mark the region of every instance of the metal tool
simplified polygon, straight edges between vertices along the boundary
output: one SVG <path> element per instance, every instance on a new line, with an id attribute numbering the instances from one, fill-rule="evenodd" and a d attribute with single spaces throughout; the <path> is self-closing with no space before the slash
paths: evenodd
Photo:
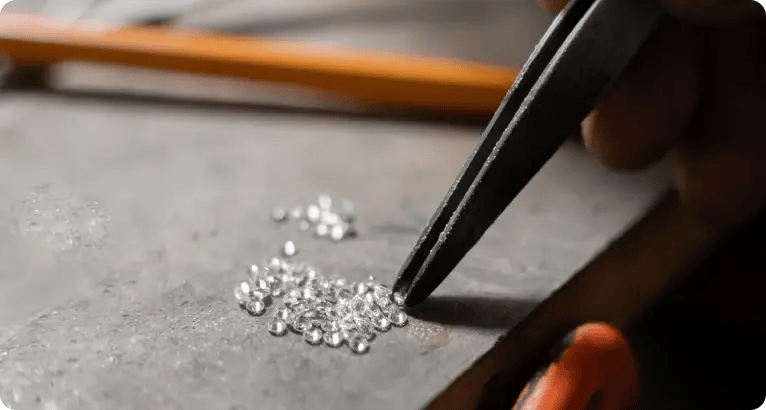
<path id="1" fill-rule="evenodd" d="M 485 232 L 570 135 L 576 132 L 581 122 L 594 107 L 601 92 L 611 84 L 664 18 L 666 14 L 655 1 L 637 0 L 574 0 L 554 21 L 525 65 L 485 131 L 483 137 L 440 205 L 403 266 L 393 288 L 404 295 L 406 305 L 412 306 L 421 302 L 431 294 L 479 240 Z"/>

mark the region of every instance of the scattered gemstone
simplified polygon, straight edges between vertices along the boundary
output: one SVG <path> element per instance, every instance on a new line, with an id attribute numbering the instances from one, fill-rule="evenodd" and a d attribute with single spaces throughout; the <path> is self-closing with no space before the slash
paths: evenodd
<path id="1" fill-rule="evenodd" d="M 392 295 L 392 299 L 394 303 L 397 307 L 403 308 L 405 304 L 405 298 L 402 294 L 398 292 L 394 292 Z"/>
<path id="2" fill-rule="evenodd" d="M 303 216 L 303 209 L 300 207 L 294 207 L 290 212 L 290 218 L 296 220 L 301 219 Z"/>
<path id="3" fill-rule="evenodd" d="M 271 292 L 267 291 L 259 290 L 252 290 L 251 293 L 251 298 L 262 302 L 267 305 L 270 305 L 272 302 L 272 296 Z"/>
<path id="4" fill-rule="evenodd" d="M 318 196 L 317 203 L 321 209 L 326 210 L 330 210 L 332 206 L 332 199 L 329 195 L 323 194 L 322 194 Z"/>
<path id="5" fill-rule="evenodd" d="M 295 256 L 298 252 L 298 251 L 293 241 L 289 241 L 285 242 L 281 250 L 283 256 L 286 257 L 291 257 Z"/>
<path id="6" fill-rule="evenodd" d="M 321 323 L 321 329 L 326 332 L 336 332 L 341 330 L 341 328 L 338 322 L 334 320 L 327 320 Z"/>
<path id="7" fill-rule="evenodd" d="M 287 324 L 284 320 L 276 319 L 268 324 L 268 330 L 272 335 L 277 336 L 282 336 L 286 335 L 288 328 Z"/>
<path id="8" fill-rule="evenodd" d="M 306 217 L 307 221 L 311 223 L 315 223 L 319 222 L 321 217 L 322 211 L 319 206 L 315 204 L 312 204 L 307 207 L 306 212 Z"/>
<path id="9" fill-rule="evenodd" d="M 251 314 L 256 316 L 260 316 L 264 314 L 266 309 L 266 304 L 262 301 L 255 299 L 250 299 L 245 303 L 245 307 L 247 311 Z"/>
<path id="10" fill-rule="evenodd" d="M 287 219 L 287 214 L 284 208 L 278 207 L 274 207 L 272 210 L 271 215 L 271 219 L 276 222 L 285 222 Z"/>
<path id="11" fill-rule="evenodd" d="M 315 226 L 315 235 L 318 237 L 324 237 L 328 236 L 330 228 L 325 224 L 321 223 Z"/>
<path id="12" fill-rule="evenodd" d="M 309 222 L 305 220 L 302 220 L 298 222 L 298 227 L 301 232 L 305 232 L 309 230 L 311 226 L 310 222 Z"/>
<path id="13" fill-rule="evenodd" d="M 250 283 L 246 281 L 242 281 L 234 290 L 235 297 L 237 301 L 241 306 L 248 301 L 250 297 L 251 288 Z"/>
<path id="14" fill-rule="evenodd" d="M 369 342 L 362 337 L 358 336 L 354 336 L 352 339 L 348 340 L 348 345 L 351 350 L 355 353 L 359 354 L 363 354 L 369 351 Z"/>
<path id="15" fill-rule="evenodd" d="M 249 266 L 247 272 L 251 279 L 254 280 L 258 278 L 259 274 L 259 266 L 254 264 Z"/>
<path id="16" fill-rule="evenodd" d="M 315 327 L 310 327 L 304 334 L 304 340 L 308 343 L 312 345 L 317 345 L 321 344 L 323 337 L 323 332 L 319 329 Z"/>
<path id="17" fill-rule="evenodd" d="M 289 319 L 291 313 L 289 309 L 283 308 L 277 308 L 279 309 L 275 309 L 273 314 L 274 318 L 280 320 L 285 321 Z"/>
<path id="18" fill-rule="evenodd" d="M 337 242 L 343 240 L 345 237 L 345 231 L 342 225 L 333 225 L 330 231 L 330 235 L 331 239 Z"/>
<path id="19" fill-rule="evenodd" d="M 327 346 L 332 347 L 339 347 L 343 344 L 344 340 L 343 335 L 340 331 L 329 331 L 324 334 L 324 341 Z"/>
<path id="20" fill-rule="evenodd" d="M 373 325 L 376 330 L 382 332 L 386 332 L 391 329 L 391 324 L 392 326 L 391 320 L 387 317 L 382 315 L 372 320 L 373 321 Z"/>
<path id="21" fill-rule="evenodd" d="M 408 318 L 406 314 L 406 313 L 399 311 L 400 312 L 395 312 L 389 315 L 389 318 L 394 326 L 401 327 L 407 324 Z"/>

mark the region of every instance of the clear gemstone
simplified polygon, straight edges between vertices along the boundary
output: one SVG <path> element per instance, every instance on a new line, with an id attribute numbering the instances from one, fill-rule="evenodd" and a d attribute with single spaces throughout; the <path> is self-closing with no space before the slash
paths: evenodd
<path id="1" fill-rule="evenodd" d="M 344 340 L 343 335 L 340 331 L 329 331 L 324 334 L 324 341 L 327 346 L 332 347 L 339 347 L 343 344 Z"/>
<path id="2" fill-rule="evenodd" d="M 337 226 L 342 222 L 339 215 L 335 213 L 328 210 L 321 211 L 320 222 L 332 227 Z"/>
<path id="3" fill-rule="evenodd" d="M 256 280 L 259 276 L 259 269 L 258 265 L 254 264 L 253 264 L 248 267 L 247 272 L 252 281 Z"/>
<path id="4" fill-rule="evenodd" d="M 400 308 L 404 307 L 405 302 L 405 298 L 402 294 L 398 292 L 394 292 L 392 295 L 392 299 L 396 306 L 400 307 Z"/>
<path id="5" fill-rule="evenodd" d="M 331 229 L 330 230 L 330 238 L 335 241 L 340 241 L 344 239 L 346 231 L 345 230 L 343 226 L 339 225 L 333 225 Z"/>
<path id="6" fill-rule="evenodd" d="M 361 295 L 365 294 L 368 290 L 369 289 L 366 283 L 362 282 L 361 282 L 354 284 L 354 291 L 357 295 Z"/>
<path id="7" fill-rule="evenodd" d="M 308 221 L 304 220 L 300 220 L 298 224 L 298 227 L 301 232 L 305 232 L 309 230 L 311 226 L 311 225 Z"/>
<path id="8" fill-rule="evenodd" d="M 317 223 L 320 220 L 322 211 L 321 210 L 319 206 L 315 204 L 312 204 L 307 207 L 306 212 L 306 218 L 309 222 L 313 223 Z"/>
<path id="9" fill-rule="evenodd" d="M 406 314 L 406 313 L 399 311 L 393 313 L 389 315 L 389 319 L 391 320 L 392 324 L 398 327 L 401 327 L 407 324 L 408 318 Z"/>
<path id="10" fill-rule="evenodd" d="M 308 319 L 300 316 L 294 319 L 289 323 L 289 327 L 294 333 L 302 334 L 308 330 L 312 327 L 311 321 Z"/>
<path id="11" fill-rule="evenodd" d="M 373 293 L 372 292 L 368 292 L 364 294 L 364 299 L 366 303 L 371 305 L 375 304 L 376 299 Z"/>
<path id="12" fill-rule="evenodd" d="M 273 315 L 274 319 L 276 319 L 286 321 L 290 318 L 291 313 L 289 309 L 283 308 L 277 308 L 276 310 L 275 308 Z"/>
<path id="13" fill-rule="evenodd" d="M 246 281 L 242 281 L 234 290 L 235 297 L 237 301 L 241 306 L 248 301 L 250 297 L 251 288 L 250 283 Z"/>
<path id="14" fill-rule="evenodd" d="M 266 304 L 262 301 L 255 299 L 250 299 L 245 303 L 245 307 L 247 311 L 251 314 L 256 316 L 260 316 L 264 314 L 266 309 Z"/>
<path id="15" fill-rule="evenodd" d="M 312 345 L 317 345 L 321 344 L 323 336 L 323 332 L 319 329 L 315 327 L 312 327 L 305 331 L 304 336 L 304 340 L 308 343 Z"/>
<path id="16" fill-rule="evenodd" d="M 369 350 L 369 342 L 362 337 L 358 336 L 354 336 L 352 339 L 348 340 L 348 346 L 354 353 L 361 354 L 367 353 Z"/>
<path id="17" fill-rule="evenodd" d="M 380 332 L 385 332 L 389 330 L 390 330 L 392 324 L 389 318 L 385 316 L 381 315 L 380 317 L 373 319 L 373 325 L 376 330 Z"/>
<path id="18" fill-rule="evenodd" d="M 271 213 L 271 219 L 276 222 L 283 222 L 287 220 L 287 214 L 284 208 L 280 207 L 273 207 Z"/>
<path id="19" fill-rule="evenodd" d="M 298 252 L 298 251 L 293 241 L 286 241 L 283 245 L 281 251 L 282 255 L 285 257 L 291 257 L 295 256 Z"/>
<path id="20" fill-rule="evenodd" d="M 321 325 L 321 329 L 326 332 L 336 332 L 341 330 L 341 328 L 338 322 L 334 320 L 325 320 L 327 321 L 323 321 Z"/>
<path id="21" fill-rule="evenodd" d="M 328 210 L 331 209 L 332 205 L 332 199 L 329 195 L 325 194 L 320 194 L 317 199 L 317 203 L 320 208 L 324 210 Z"/>
<path id="22" fill-rule="evenodd" d="M 316 225 L 315 230 L 315 235 L 319 237 L 324 237 L 328 236 L 329 232 L 330 229 L 328 225 L 319 223 L 321 224 Z"/>
<path id="23" fill-rule="evenodd" d="M 341 288 L 337 293 L 337 300 L 340 302 L 346 302 L 352 299 L 354 295 L 354 292 L 346 288 Z"/>
<path id="24" fill-rule="evenodd" d="M 268 262 L 268 266 L 267 264 L 268 269 L 271 274 L 278 273 L 281 269 L 282 265 L 282 261 L 277 257 L 272 257 Z"/>
<path id="25" fill-rule="evenodd" d="M 380 298 L 376 299 L 376 304 L 382 309 L 392 305 L 392 304 L 391 300 L 387 297 L 382 297 L 384 298 Z"/>
<path id="26" fill-rule="evenodd" d="M 251 297 L 256 300 L 260 301 L 269 306 L 272 302 L 272 296 L 271 292 L 259 290 L 254 290 L 252 291 L 251 292 Z"/>
<path id="27" fill-rule="evenodd" d="M 367 312 L 367 317 L 373 320 L 377 318 L 382 317 L 383 315 L 380 310 L 379 310 L 375 308 L 369 308 Z"/>
<path id="28" fill-rule="evenodd" d="M 274 297 L 279 297 L 283 296 L 285 292 L 284 289 L 280 288 L 277 288 L 273 290 L 271 292 Z"/>
<path id="29" fill-rule="evenodd" d="M 270 290 L 270 287 L 268 283 L 265 279 L 261 278 L 258 279 L 254 281 L 254 288 L 260 290 Z"/>
<path id="30" fill-rule="evenodd" d="M 268 330 L 272 335 L 277 336 L 284 336 L 287 332 L 288 327 L 286 322 L 284 320 L 276 319 L 268 324 Z"/>
<path id="31" fill-rule="evenodd" d="M 302 218 L 304 213 L 303 209 L 300 207 L 296 207 L 291 210 L 289 215 L 291 219 L 293 219 L 297 220 Z"/>
<path id="32" fill-rule="evenodd" d="M 341 215 L 345 221 L 350 222 L 354 221 L 356 219 L 355 210 L 355 205 L 351 201 L 347 199 L 342 199 L 340 206 L 340 211 Z"/>

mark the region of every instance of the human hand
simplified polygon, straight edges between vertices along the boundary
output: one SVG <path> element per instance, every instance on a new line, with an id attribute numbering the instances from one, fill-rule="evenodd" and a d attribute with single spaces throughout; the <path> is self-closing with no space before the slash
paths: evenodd
<path id="1" fill-rule="evenodd" d="M 619 170 L 631 170 L 646 167 L 668 155 L 673 163 L 676 187 L 686 207 L 706 223 L 719 228 L 735 228 L 755 215 L 766 202 L 766 17 L 763 8 L 753 0 L 660 0 L 673 17 L 663 24 L 609 89 L 605 91 L 596 108 L 582 123 L 582 134 L 587 149 L 609 167 Z M 538 0 L 545 10 L 554 13 L 559 12 L 569 0 Z"/>

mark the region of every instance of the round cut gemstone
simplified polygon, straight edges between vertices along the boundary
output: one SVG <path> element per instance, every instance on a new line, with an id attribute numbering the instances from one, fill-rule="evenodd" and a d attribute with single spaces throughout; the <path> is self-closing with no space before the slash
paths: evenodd
<path id="1" fill-rule="evenodd" d="M 324 333 L 324 342 L 330 347 L 339 347 L 343 344 L 344 340 L 342 333 L 339 331 L 332 331 Z"/>
<path id="2" fill-rule="evenodd" d="M 287 323 L 283 320 L 276 319 L 268 324 L 268 330 L 272 335 L 277 336 L 284 336 L 287 332 L 287 327 L 288 329 Z"/>
<path id="3" fill-rule="evenodd" d="M 321 344 L 323 338 L 323 334 L 321 330 L 312 326 L 307 330 L 305 331 L 304 336 L 304 340 L 308 343 L 312 345 L 317 345 Z"/>

